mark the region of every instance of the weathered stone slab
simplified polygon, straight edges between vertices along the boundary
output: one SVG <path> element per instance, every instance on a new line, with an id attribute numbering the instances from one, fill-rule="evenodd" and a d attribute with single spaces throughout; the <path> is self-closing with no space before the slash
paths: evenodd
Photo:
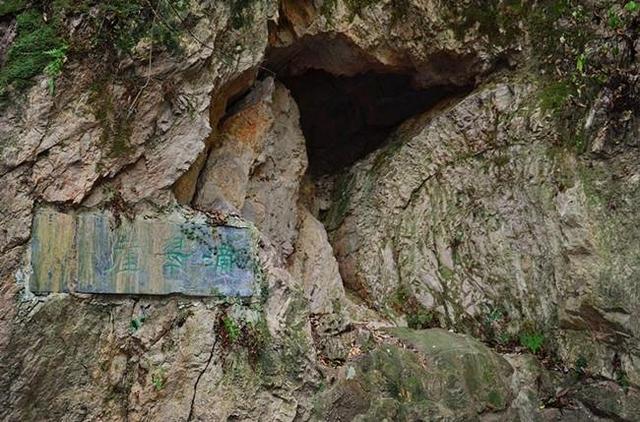
<path id="1" fill-rule="evenodd" d="M 179 293 L 198 296 L 250 296 L 254 293 L 256 252 L 254 248 L 251 233 L 247 227 L 211 226 L 202 215 L 187 216 L 177 212 L 160 217 L 138 217 L 132 221 L 124 220 L 118 225 L 110 213 L 102 211 L 81 212 L 72 214 L 43 209 L 36 213 L 33 227 L 31 264 L 33 270 L 29 289 L 35 293 L 64 292 L 73 291 L 85 293 L 124 294 L 164 294 Z"/>

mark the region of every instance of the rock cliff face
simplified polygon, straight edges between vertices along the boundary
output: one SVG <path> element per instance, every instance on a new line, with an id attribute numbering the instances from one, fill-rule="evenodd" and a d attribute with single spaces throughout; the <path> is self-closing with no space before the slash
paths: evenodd
<path id="1" fill-rule="evenodd" d="M 382 0 L 74 1 L 11 1 L 0 7 L 0 302 L 0 420 L 344 421 L 349 420 L 529 421 L 534 420 L 640 420 L 640 231 L 639 102 L 640 4 L 635 2 L 572 0 L 514 1 Z"/>

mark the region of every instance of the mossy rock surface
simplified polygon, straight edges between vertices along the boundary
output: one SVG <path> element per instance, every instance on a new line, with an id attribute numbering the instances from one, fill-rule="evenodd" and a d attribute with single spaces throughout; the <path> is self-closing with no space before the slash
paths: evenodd
<path id="1" fill-rule="evenodd" d="M 430 389 L 440 390 L 441 398 L 447 407 L 454 409 L 461 409 L 471 407 L 480 412 L 487 410 L 495 411 L 505 409 L 511 399 L 510 395 L 509 380 L 513 370 L 506 360 L 477 340 L 467 336 L 455 334 L 441 329 L 417 330 L 398 328 L 389 331 L 395 336 L 417 350 L 426 360 L 429 371 L 432 375 L 433 385 Z"/>
<path id="2" fill-rule="evenodd" d="M 507 361 L 476 340 L 440 329 L 416 330 L 402 328 L 388 330 L 404 347 L 394 342 L 380 345 L 369 353 L 347 363 L 344 378 L 318 397 L 316 408 L 317 418 L 325 420 L 413 420 L 426 417 L 430 420 L 474 420 L 480 413 L 505 411 L 511 401 L 510 378 L 513 370 Z"/>
<path id="3" fill-rule="evenodd" d="M 577 388 L 576 397 L 595 413 L 600 415 L 614 417 L 614 420 L 629 421 L 635 421 L 640 420 L 640 394 L 636 388 L 630 389 L 619 385 L 611 381 L 592 382 L 583 384 Z"/>

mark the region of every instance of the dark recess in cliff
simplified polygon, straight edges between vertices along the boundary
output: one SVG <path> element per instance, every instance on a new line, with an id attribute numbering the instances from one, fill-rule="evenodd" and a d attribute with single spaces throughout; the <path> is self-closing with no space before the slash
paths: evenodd
<path id="1" fill-rule="evenodd" d="M 368 72 L 349 77 L 343 76 L 334 76 L 324 71 L 312 70 L 298 76 L 287 77 L 280 79 L 290 90 L 300 109 L 301 124 L 306 140 L 311 174 L 315 176 L 339 171 L 380 147 L 396 127 L 405 120 L 428 109 L 454 92 L 450 87 L 436 87 L 424 90 L 417 90 L 412 87 L 410 76 L 404 74 Z"/>
<path id="2" fill-rule="evenodd" d="M 264 64 L 264 75 L 272 74 L 290 90 L 300 109 L 301 126 L 305 136 L 309 161 L 309 173 L 314 176 L 336 173 L 380 147 L 396 127 L 409 118 L 426 111 L 446 98 L 470 91 L 472 84 L 463 77 L 457 80 L 455 66 L 448 66 L 449 71 L 421 73 L 410 67 L 382 65 L 343 37 L 327 35 L 302 38 L 289 47 L 271 49 Z"/>

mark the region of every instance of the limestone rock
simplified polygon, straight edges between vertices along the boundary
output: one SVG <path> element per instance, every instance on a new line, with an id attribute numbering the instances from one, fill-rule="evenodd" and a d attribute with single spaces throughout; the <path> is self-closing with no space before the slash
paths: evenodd
<path id="1" fill-rule="evenodd" d="M 298 221 L 297 206 L 299 186 L 307 164 L 304 140 L 299 125 L 299 116 L 297 108 L 285 87 L 268 78 L 258 84 L 242 102 L 238 104 L 225 120 L 221 131 L 219 144 L 213 148 L 199 182 L 195 205 L 201 209 L 209 210 L 222 209 L 238 212 L 255 223 L 269 237 L 285 257 L 292 253 Z"/>
<path id="2" fill-rule="evenodd" d="M 22 332 L 13 324 L 3 345 L 7 358 L 3 357 L 0 384 L 0 418 L 7 420 L 44 419 L 54 417 L 61 420 L 87 419 L 118 420 L 224 420 L 235 416 L 253 420 L 293 420 L 296 415 L 309 415 L 312 392 L 317 388 L 318 378 L 304 293 L 286 271 L 274 265 L 275 249 L 260 249 L 258 258 L 263 264 L 264 296 L 251 302 L 232 305 L 219 300 L 203 298 L 136 296 L 80 298 L 69 295 L 50 296 L 44 299 L 21 300 L 14 320 L 32 327 L 28 334 Z M 39 400 L 29 400 L 35 394 Z"/>
<path id="3" fill-rule="evenodd" d="M 485 320 L 497 312 L 503 335 L 512 335 L 534 325 L 547 332 L 570 362 L 598 351 L 593 358 L 603 376 L 612 377 L 612 356 L 620 354 L 625 373 L 637 378 L 636 352 L 622 345 L 630 339 L 635 344 L 638 317 L 636 294 L 637 282 L 632 279 L 634 255 L 640 246 L 631 226 L 636 219 L 626 204 L 637 195 L 636 169 L 630 152 L 610 161 L 606 171 L 603 163 L 579 162 L 570 152 L 556 149 L 549 143 L 559 135 L 541 112 L 525 100 L 534 87 L 501 83 L 480 89 L 472 95 L 407 122 L 394 133 L 389 145 L 356 164 L 337 184 L 334 202 L 326 221 L 345 284 L 376 308 L 398 309 L 397 297 L 407 291 L 426 309 L 436 314 L 441 324 L 479 332 L 490 339 L 498 333 L 483 332 L 486 325 L 471 322 Z M 598 339 L 600 344 L 580 353 L 587 336 Z M 619 171 L 619 183 L 604 174 Z"/>
<path id="4" fill-rule="evenodd" d="M 501 55 L 519 48 L 517 39 L 498 43 L 488 38 L 474 26 L 467 27 L 463 37 L 457 37 L 455 29 L 464 24 L 459 21 L 464 4 L 447 4 L 435 1 L 417 2 L 410 1 L 399 5 L 391 1 L 382 1 L 374 3 L 327 1 L 319 8 L 311 7 L 311 3 L 285 0 L 281 9 L 289 24 L 280 27 L 273 35 L 275 39 L 272 43 L 281 49 L 272 59 L 276 69 L 289 65 L 293 73 L 301 73 L 309 69 L 322 69 L 337 75 L 353 75 L 374 69 L 392 71 L 413 70 L 415 84 L 423 87 L 449 84 L 461 86 L 467 84 L 494 66 L 497 59 Z M 291 46 L 295 40 L 301 40 L 304 47 Z M 286 64 L 286 58 L 293 53 L 296 59 Z M 429 39 L 428 43 L 420 41 Z"/>
<path id="5" fill-rule="evenodd" d="M 323 314 L 332 313 L 337 305 L 344 300 L 344 290 L 337 263 L 333 254 L 323 225 L 307 210 L 303 210 L 302 221 L 296 245 L 296 249 L 291 270 L 292 275 L 301 280 L 306 294 L 309 299 L 309 311 L 314 314 Z"/>
<path id="6" fill-rule="evenodd" d="M 517 141 L 523 135 L 532 140 L 547 134 L 525 118 L 505 119 L 500 116 L 514 112 L 531 88 L 500 84 L 479 91 L 459 102 L 417 118 L 403 125 L 393 137 L 390 145 L 357 164 L 338 186 L 335 203 L 327 220 L 345 283 L 376 306 L 387 304 L 400 286 L 408 286 L 425 306 L 438 309 L 447 321 L 457 322 L 463 315 L 478 315 L 484 302 L 507 307 L 514 297 L 525 302 L 537 301 L 535 311 L 524 308 L 525 317 L 552 316 L 554 298 L 548 294 L 552 264 L 558 257 L 558 241 L 549 236 L 549 232 L 558 229 L 553 221 L 545 220 L 525 203 L 534 203 L 548 213 L 554 212 L 544 179 L 538 183 L 529 182 L 535 176 L 545 177 L 552 165 L 544 156 L 544 147 L 534 142 L 524 145 Z M 507 300 L 502 300 L 503 293 L 513 295 Z"/>
<path id="7" fill-rule="evenodd" d="M 307 166 L 307 158 L 304 138 L 300 127 L 298 109 L 287 89 L 280 84 L 276 84 L 273 94 L 273 102 L 274 124 L 266 137 L 263 151 L 253 165 L 247 189 L 247 195 L 242 208 L 242 215 L 254 222 L 274 242 L 285 258 L 293 252 L 293 245 L 297 236 L 297 228 L 300 217 L 297 211 L 297 204 L 300 185 Z"/>
<path id="8" fill-rule="evenodd" d="M 202 4 L 191 3 L 193 16 L 198 20 L 198 42 L 190 35 L 182 40 L 185 54 L 179 61 L 166 54 L 155 55 L 150 64 L 147 50 L 138 61 L 115 64 L 130 70 L 131 77 L 145 81 L 133 92 L 120 81 L 97 78 L 89 63 L 68 65 L 59 86 L 56 107 L 48 89 L 46 78 L 40 77 L 31 89 L 0 114 L 0 173 L 7 186 L 25 183 L 29 187 L 19 192 L 27 202 L 37 200 L 77 204 L 90 197 L 89 206 L 109 201 L 109 197 L 114 191 L 132 203 L 148 198 L 159 198 L 166 203 L 162 196 L 190 166 L 205 147 L 205 140 L 210 130 L 209 111 L 213 93 L 261 60 L 266 44 L 266 21 L 274 12 L 273 5 L 251 9 L 253 25 L 230 31 L 230 8 L 216 7 L 202 14 Z M 0 216 L 0 226 L 12 234 L 29 229 L 29 224 L 19 223 L 16 218 L 27 221 L 32 218 L 23 200 L 14 201 L 15 194 L 7 190 L 0 195 L 0 203 L 6 208 Z M 243 50 L 230 48 L 235 42 L 250 39 Z M 0 251 L 8 247 L 4 238 L 0 238 Z M 210 45 L 215 41 L 219 49 L 211 50 Z M 94 189 L 99 183 L 102 189 Z"/>
<path id="9" fill-rule="evenodd" d="M 308 306 L 315 334 L 317 335 L 317 347 L 326 358 L 341 360 L 347 356 L 353 342 L 354 332 L 348 332 L 349 325 L 353 317 L 357 317 L 356 306 L 347 299 L 337 263 L 330 244 L 324 227 L 305 207 L 300 210 L 301 219 L 299 231 L 295 246 L 295 252 L 290 258 L 291 263 L 289 269 L 290 274 L 301 283 L 308 301 Z"/>
<path id="10" fill-rule="evenodd" d="M 578 388 L 576 395 L 588 408 L 593 409 L 594 413 L 607 417 L 616 417 L 622 420 L 637 420 L 640 416 L 640 393 L 635 389 L 626 391 L 619 385 L 610 381 L 586 383 Z"/>
<path id="11" fill-rule="evenodd" d="M 421 419 L 455 421 L 604 421 L 619 418 L 623 420 L 636 420 L 636 411 L 634 398 L 638 391 L 630 388 L 625 394 L 621 387 L 610 381 L 597 381 L 576 373 L 563 374 L 545 369 L 533 355 L 512 354 L 501 356 L 474 339 L 439 329 L 423 330 L 393 329 L 386 332 L 392 336 L 381 337 L 383 341 L 368 351 L 347 361 L 339 373 L 335 385 L 318 395 L 315 417 L 319 420 L 417 420 Z"/>
<path id="12" fill-rule="evenodd" d="M 569 7 L 551 2 L 416 0 L 314 0 L 206 1 L 168 2 L 187 10 L 156 10 L 151 2 L 115 2 L 96 28 L 95 8 L 85 9 L 86 2 L 65 2 L 63 17 L 47 2 L 5 1 L 0 8 L 0 60 L 4 66 L 21 31 L 15 17 L 26 10 L 59 27 L 69 47 L 61 75 L 43 70 L 22 93 L 12 88 L 0 94 L 0 417 L 5 420 L 461 420 L 638 420 L 640 312 L 640 216 L 638 40 L 635 6 L 578 0 Z M 74 272 L 77 254 L 43 257 L 36 246 L 43 238 L 40 209 L 55 209 L 66 215 L 123 215 L 123 225 L 148 239 L 164 239 L 175 202 L 201 210 L 208 220 L 247 219 L 256 224 L 255 276 L 261 288 L 248 299 L 174 296 L 53 294 L 33 297 L 28 289 L 34 259 L 36 277 L 66 277 Z M 394 132 L 343 160 L 352 168 L 317 179 L 309 172 L 298 107 L 281 81 L 314 72 L 354 83 L 372 73 L 400 78 L 409 89 L 437 96 L 409 106 L 419 114 L 395 128 L 405 97 L 395 97 L 386 110 L 375 105 L 390 100 L 365 91 L 334 90 L 354 94 L 367 124 Z M 67 229 L 83 218 L 73 218 L 48 231 L 48 243 L 96 257 L 112 253 L 117 241 L 91 248 L 111 235 Z M 417 320 L 470 333 L 512 352 L 504 358 L 474 339 L 442 330 L 380 329 Z M 105 56 L 100 35 L 127 36 L 153 27 L 129 49 L 118 48 Z M 518 335 L 531 330 L 543 338 L 542 362 L 523 353 Z M 147 259 L 157 268 L 167 252 L 153 247 Z M 144 226 L 143 216 L 157 216 L 163 224 Z M 183 265 L 183 249 L 177 247 L 174 265 Z M 57 51 L 43 57 L 55 68 Z M 298 102 L 302 111 L 313 110 L 313 102 Z M 152 280 L 164 286 L 164 271 Z M 162 42 L 169 36 L 177 51 Z M 206 279 L 196 271 L 188 279 Z M 335 187 L 334 201 L 325 197 Z"/>
<path id="13" fill-rule="evenodd" d="M 273 79 L 267 79 L 256 87 L 245 100 L 236 107 L 237 111 L 225 119 L 220 137 L 219 146 L 215 146 L 208 159 L 199 181 L 199 188 L 194 202 L 197 207 L 204 209 L 227 209 L 238 212 L 244 203 L 250 172 L 256 160 L 264 148 L 266 134 L 274 123 L 273 111 L 271 106 L 274 84 Z"/>

